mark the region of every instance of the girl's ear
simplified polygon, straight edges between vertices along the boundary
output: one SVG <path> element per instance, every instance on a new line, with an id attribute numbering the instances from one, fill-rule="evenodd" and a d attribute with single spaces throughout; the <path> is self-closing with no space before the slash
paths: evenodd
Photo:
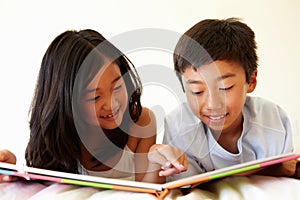
<path id="1" fill-rule="evenodd" d="M 257 83 L 257 70 L 255 70 L 252 74 L 250 78 L 248 88 L 247 93 L 249 93 L 253 92 L 256 87 Z"/>

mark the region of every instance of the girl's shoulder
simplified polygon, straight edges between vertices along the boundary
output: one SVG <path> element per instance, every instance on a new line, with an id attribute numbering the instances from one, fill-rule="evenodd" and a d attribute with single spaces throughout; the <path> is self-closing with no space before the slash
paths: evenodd
<path id="1" fill-rule="evenodd" d="M 140 116 L 138 120 L 130 126 L 129 133 L 130 131 L 129 135 L 138 138 L 147 138 L 155 135 L 156 133 L 156 121 L 154 113 L 152 110 L 146 107 L 142 107 L 142 111 Z"/>
<path id="2" fill-rule="evenodd" d="M 141 115 L 140 116 L 136 123 L 136 125 L 144 127 L 144 126 L 155 125 L 156 125 L 156 121 L 154 113 L 152 110 L 146 107 L 142 107 Z"/>
<path id="3" fill-rule="evenodd" d="M 130 127 L 129 132 L 129 139 L 127 144 L 132 151 L 135 152 L 148 152 L 149 149 L 151 145 L 155 143 L 156 139 L 156 123 L 155 116 L 153 112 L 153 111 L 146 107 L 142 107 L 142 111 L 140 116 L 137 122 L 133 123 Z"/>

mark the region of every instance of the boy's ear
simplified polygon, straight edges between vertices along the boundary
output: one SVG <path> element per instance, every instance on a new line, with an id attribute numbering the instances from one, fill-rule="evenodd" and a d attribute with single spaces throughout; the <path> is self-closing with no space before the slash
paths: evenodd
<path id="1" fill-rule="evenodd" d="M 249 93 L 253 92 L 256 87 L 257 83 L 257 70 L 255 70 L 252 74 L 250 78 L 248 88 L 247 93 Z"/>

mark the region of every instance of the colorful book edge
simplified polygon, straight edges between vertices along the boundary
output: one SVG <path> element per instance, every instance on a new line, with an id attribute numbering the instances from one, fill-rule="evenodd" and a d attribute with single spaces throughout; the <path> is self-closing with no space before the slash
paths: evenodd
<path id="1" fill-rule="evenodd" d="M 150 193 L 155 195 L 161 199 L 165 197 L 171 189 L 185 187 L 192 187 L 213 180 L 222 178 L 241 173 L 246 172 L 292 160 L 300 158 L 300 154 L 296 153 L 289 153 L 248 162 L 224 168 L 201 174 L 162 184 L 148 183 L 108 178 L 97 177 L 86 175 L 75 174 L 42 169 L 23 166 L 23 167 L 12 164 L 4 163 L 0 162 L 0 174 L 22 177 L 28 180 L 37 180 L 76 185 L 94 187 L 103 189 L 128 191 L 135 192 Z"/>

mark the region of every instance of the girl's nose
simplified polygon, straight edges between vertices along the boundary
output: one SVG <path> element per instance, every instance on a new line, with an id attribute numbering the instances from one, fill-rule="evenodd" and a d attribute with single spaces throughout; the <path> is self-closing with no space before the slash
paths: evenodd
<path id="1" fill-rule="evenodd" d="M 117 108 L 117 102 L 113 95 L 110 95 L 104 99 L 103 104 L 103 109 L 108 110 L 113 110 L 111 111 L 115 110 L 116 106 Z"/>

